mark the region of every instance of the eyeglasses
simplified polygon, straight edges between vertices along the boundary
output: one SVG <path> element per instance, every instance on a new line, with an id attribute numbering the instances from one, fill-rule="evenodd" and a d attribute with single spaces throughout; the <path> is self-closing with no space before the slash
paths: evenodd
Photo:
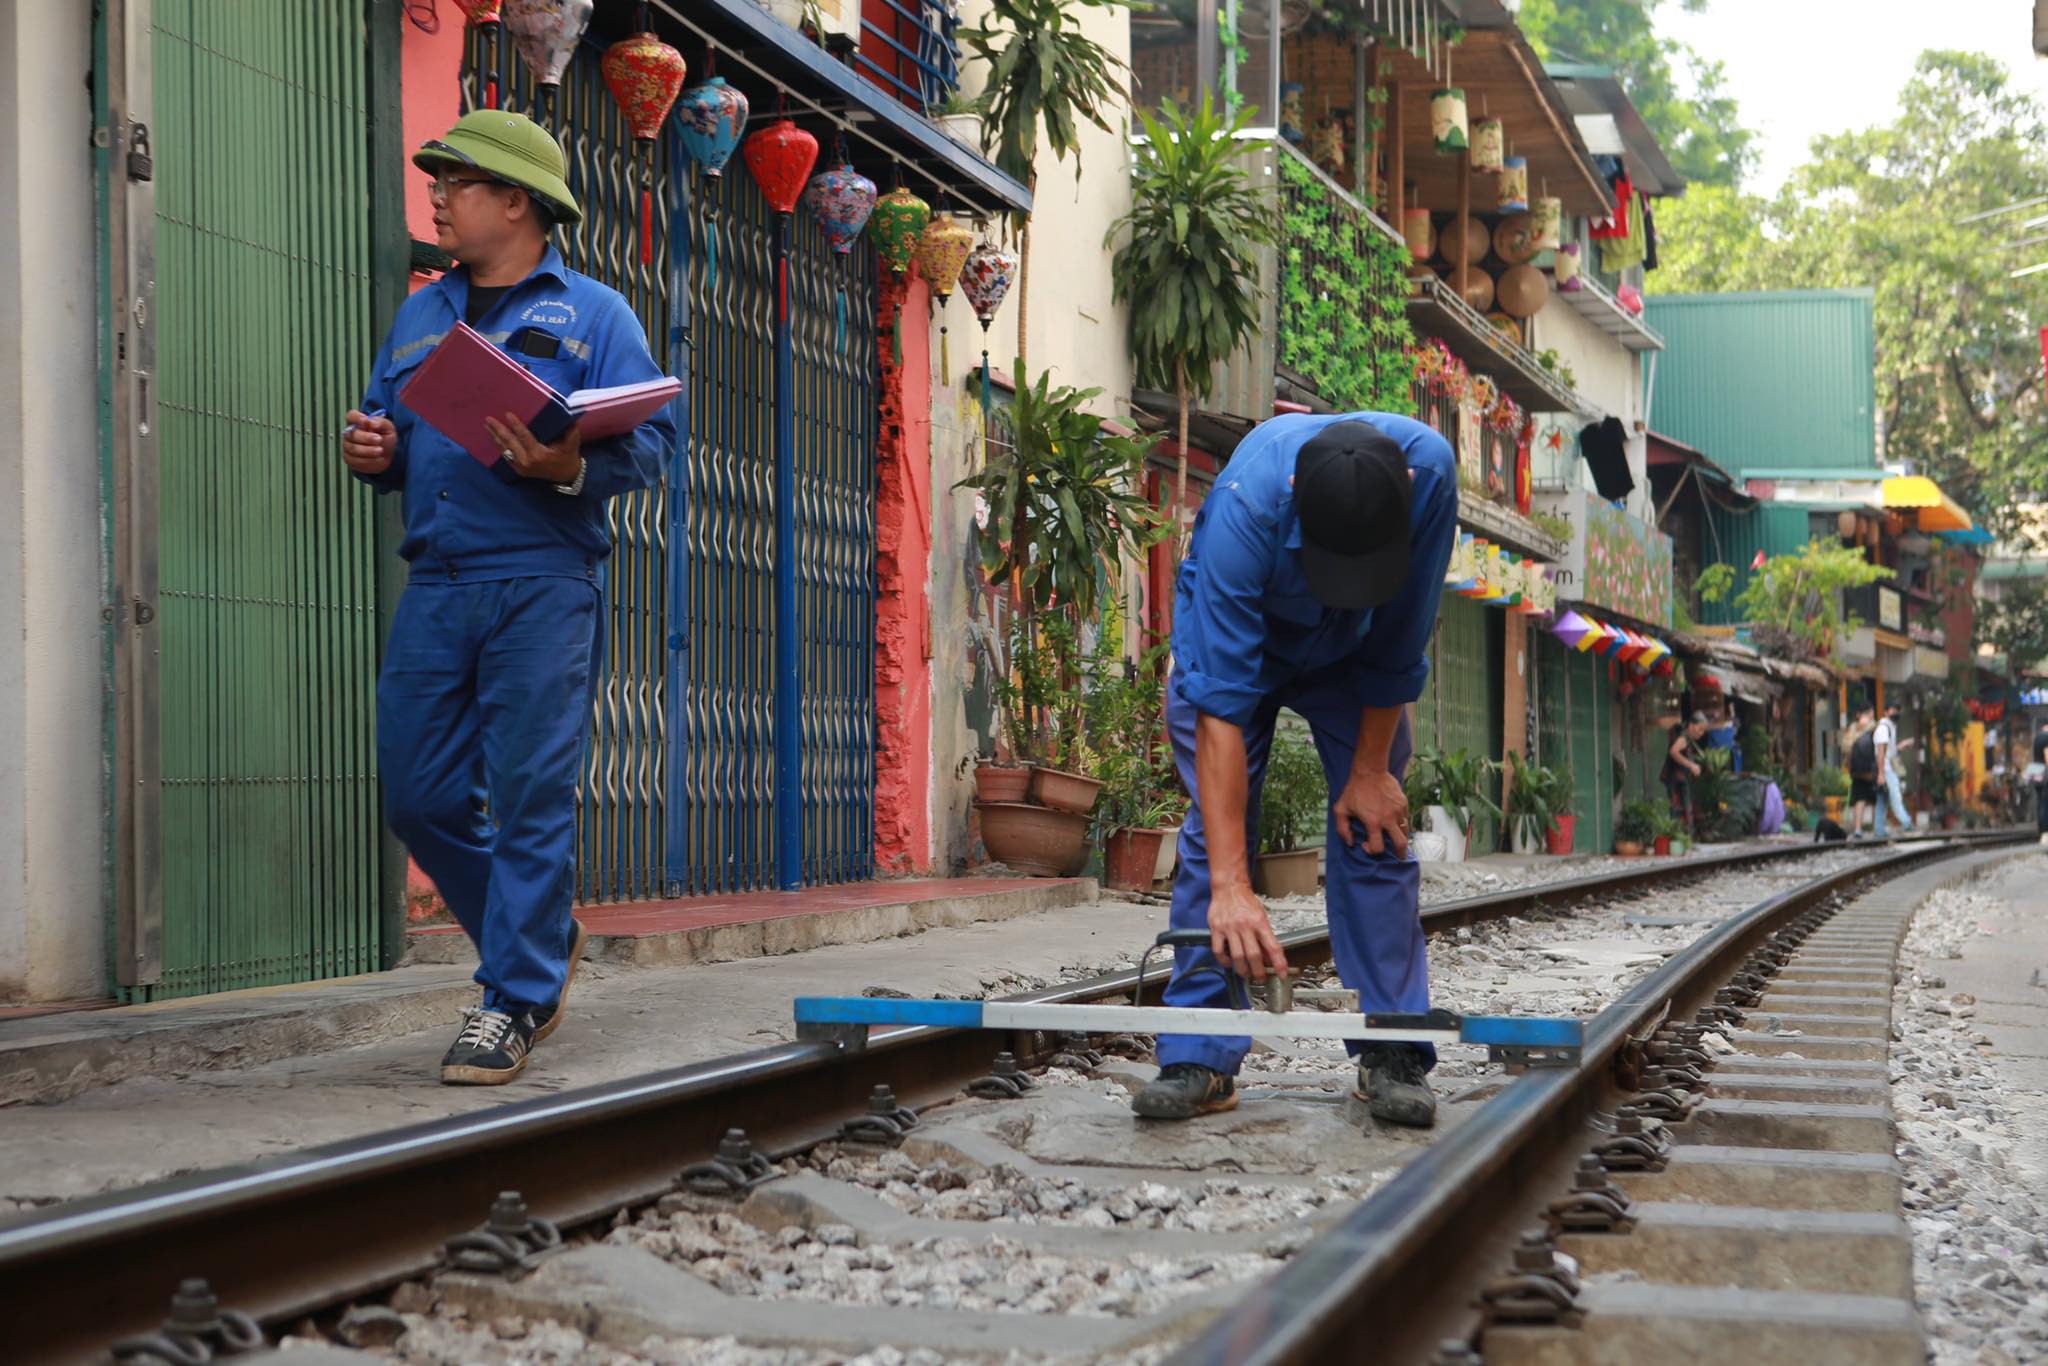
<path id="1" fill-rule="evenodd" d="M 473 185 L 502 186 L 505 182 L 489 177 L 458 177 L 436 176 L 429 180 L 428 192 L 431 202 L 438 204 L 445 203 L 452 191 L 461 187 Z"/>

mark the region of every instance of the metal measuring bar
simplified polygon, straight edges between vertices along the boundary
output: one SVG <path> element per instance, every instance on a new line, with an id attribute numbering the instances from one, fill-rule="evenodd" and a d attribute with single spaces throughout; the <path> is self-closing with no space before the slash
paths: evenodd
<path id="1" fill-rule="evenodd" d="M 1475 1045 L 1486 1047 L 1495 1061 L 1554 1066 L 1577 1066 L 1583 1043 L 1583 1024 L 1575 1017 L 1463 1016 L 1439 1009 L 1423 1013 L 1369 1013 L 1291 1008 L 1294 1002 L 1329 1001 L 1355 1005 L 1356 992 L 1293 988 L 1289 978 L 1270 979 L 1262 993 L 1266 1008 L 1254 1009 L 1242 979 L 1219 966 L 1202 967 L 1224 976 L 1243 1008 L 1198 1008 L 1165 1006 L 853 997 L 799 997 L 794 1002 L 798 1039 L 832 1041 L 863 1048 L 869 1027 L 894 1026 L 1083 1033 L 1186 1034 L 1294 1039 Z M 1208 947 L 1206 930 L 1164 933 L 1153 947 Z M 1144 964 L 1141 960 L 1139 1000 L 1142 996 Z"/>

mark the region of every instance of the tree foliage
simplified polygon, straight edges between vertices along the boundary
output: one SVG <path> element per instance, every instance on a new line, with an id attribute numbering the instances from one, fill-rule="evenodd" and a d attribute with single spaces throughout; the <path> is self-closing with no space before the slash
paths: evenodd
<path id="1" fill-rule="evenodd" d="M 1733 601 L 1750 628 L 1752 641 L 1763 651 L 1791 658 L 1837 659 L 1843 635 L 1865 623 L 1841 610 L 1841 592 L 1894 577 L 1892 569 L 1869 563 L 1860 548 L 1817 539 L 1795 552 L 1768 558 Z M 1722 562 L 1710 566 L 1699 575 L 1695 586 L 1703 602 L 1721 602 L 1733 585 L 1734 567 Z"/>
<path id="2" fill-rule="evenodd" d="M 1058 158 L 1079 154 L 1082 121 L 1113 133 L 1108 115 L 1125 96 L 1123 62 L 1080 31 L 1078 16 L 1082 10 L 1123 8 L 1127 0 L 993 0 L 981 25 L 958 35 L 989 66 L 987 82 L 975 108 L 984 115 L 983 144 L 999 168 L 1023 184 L 1032 184 L 1040 133 Z"/>
<path id="3" fill-rule="evenodd" d="M 1772 201 L 1702 186 L 1658 211 L 1668 245 L 1656 283 L 1660 292 L 1859 287 L 1875 288 L 1879 417 L 1888 459 L 1911 462 L 1998 531 L 2010 531 L 2018 504 L 2039 499 L 2048 480 L 2039 330 L 2048 317 L 2048 274 L 2011 279 L 2011 270 L 2034 259 L 2008 250 L 2017 214 L 1969 225 L 1962 218 L 2035 197 L 2048 182 L 2048 124 L 2035 100 L 2014 88 L 2004 67 L 1987 56 L 1932 50 L 1922 55 L 1888 126 L 1815 139 L 1810 160 Z"/>
<path id="4" fill-rule="evenodd" d="M 1980 604 L 1978 635 L 2007 656 L 2010 667 L 2016 672 L 2039 672 L 2044 662 L 2048 662 L 2048 594 L 2039 583 L 2007 583 L 1997 600 Z"/>
<path id="5" fill-rule="evenodd" d="M 1516 20 L 1539 54 L 1547 60 L 1588 63 L 1612 67 L 1676 169 L 1691 184 L 1735 186 L 1755 160 L 1754 134 L 1740 124 L 1736 102 L 1725 90 L 1722 63 L 1707 61 L 1681 42 L 1657 36 L 1653 25 L 1656 12 L 1670 3 L 1687 12 L 1705 11 L 1709 0 L 1524 0 Z M 1681 67 L 1689 79 L 1689 90 L 1680 82 Z"/>

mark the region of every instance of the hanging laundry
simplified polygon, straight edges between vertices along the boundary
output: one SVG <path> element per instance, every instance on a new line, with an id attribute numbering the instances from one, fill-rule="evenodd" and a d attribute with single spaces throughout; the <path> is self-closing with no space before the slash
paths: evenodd
<path id="1" fill-rule="evenodd" d="M 1590 232 L 1591 237 L 1597 241 L 1627 236 L 1628 207 L 1634 196 L 1634 188 L 1626 172 L 1620 172 L 1610 182 L 1617 207 L 1615 215 L 1611 218 L 1594 220 Z"/>
<path id="2" fill-rule="evenodd" d="M 1658 237 L 1650 202 L 1646 195 L 1642 204 L 1646 249 L 1644 264 L 1645 271 L 1653 271 L 1659 268 Z"/>
<path id="3" fill-rule="evenodd" d="M 1621 204 L 1625 221 L 1623 235 L 1604 238 L 1600 241 L 1600 267 L 1603 273 L 1618 274 L 1633 266 L 1642 264 L 1646 258 L 1647 244 L 1642 204 L 1638 196 L 1630 194 Z"/>

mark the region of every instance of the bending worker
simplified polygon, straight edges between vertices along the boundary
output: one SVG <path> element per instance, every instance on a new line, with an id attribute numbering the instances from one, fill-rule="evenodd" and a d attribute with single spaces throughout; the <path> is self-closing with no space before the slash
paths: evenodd
<path id="1" fill-rule="evenodd" d="M 1209 955 L 1255 981 L 1287 970 L 1286 959 L 1250 880 L 1258 794 L 1279 711 L 1285 706 L 1308 721 L 1331 791 L 1326 882 L 1330 933 L 1339 975 L 1368 1011 L 1422 1011 L 1428 1008 L 1427 966 L 1419 914 L 1419 873 L 1407 850 L 1408 812 L 1401 781 L 1412 747 L 1406 705 L 1418 698 L 1428 673 L 1427 649 L 1455 533 L 1456 487 L 1452 449 L 1430 426 L 1402 417 L 1367 413 L 1338 416 L 1282 416 L 1260 425 L 1239 446 L 1202 507 L 1178 579 L 1166 723 L 1181 777 L 1196 800 L 1181 833 L 1170 924 L 1209 929 L 1211 949 L 1179 948 L 1165 999 L 1173 1007 L 1227 1007 L 1230 1003 Z M 1250 1044 L 1246 1038 L 1165 1035 L 1158 1040 L 1159 1076 L 1134 1098 L 1134 1111 L 1147 1119 L 1181 1119 L 1236 1106 L 1234 1077 Z M 1376 1118 L 1417 1127 L 1433 1124 L 1435 1104 L 1425 1078 L 1435 1053 L 1422 1045 L 1352 1045 L 1361 1092 Z"/>
<path id="2" fill-rule="evenodd" d="M 406 300 L 375 362 L 362 410 L 350 412 L 341 452 L 351 471 L 380 492 L 402 492 L 408 582 L 396 614 L 378 688 L 377 743 L 389 821 L 477 948 L 482 996 L 440 1064 L 444 1083 L 501 1084 L 523 1071 L 531 1048 L 559 1025 L 583 934 L 571 916 L 577 789 L 601 652 L 607 501 L 660 480 L 675 442 L 675 424 L 666 411 L 624 436 L 584 445 L 575 429 L 544 445 L 510 412 L 489 427 L 501 457 L 488 467 L 407 411 L 401 396 L 417 367 L 459 320 L 473 326 L 560 393 L 659 379 L 641 324 L 619 293 L 568 268 L 548 237 L 553 226 L 581 218 L 555 138 L 522 114 L 478 110 L 413 157 L 430 177 L 438 244 L 461 264 Z"/>

